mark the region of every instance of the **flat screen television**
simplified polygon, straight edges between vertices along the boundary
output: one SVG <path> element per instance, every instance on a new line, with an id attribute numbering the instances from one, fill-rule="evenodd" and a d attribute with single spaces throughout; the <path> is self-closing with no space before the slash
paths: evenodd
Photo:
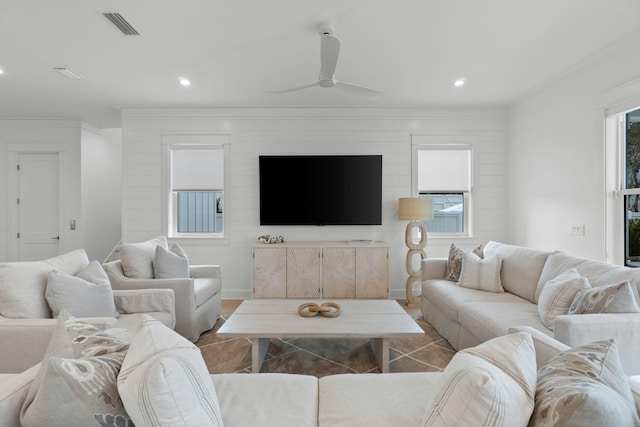
<path id="1" fill-rule="evenodd" d="M 259 158 L 260 225 L 381 225 L 382 185 L 382 155 L 264 155 Z"/>

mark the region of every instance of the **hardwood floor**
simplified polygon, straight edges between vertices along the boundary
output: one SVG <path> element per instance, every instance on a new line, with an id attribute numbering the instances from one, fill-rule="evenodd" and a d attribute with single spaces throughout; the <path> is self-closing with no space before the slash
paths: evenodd
<path id="1" fill-rule="evenodd" d="M 367 339 L 272 339 L 261 372 L 281 372 L 322 376 L 341 373 L 376 373 L 380 371 Z M 395 339 L 390 341 L 390 372 L 429 372 L 443 370 L 456 352 L 446 340 L 439 336 L 435 330 L 423 320 L 420 308 L 419 298 L 416 303 L 407 306 L 403 300 L 397 300 L 425 332 L 423 336 L 412 338 Z M 203 334 L 196 344 L 201 350 L 210 372 L 217 373 L 251 372 L 251 344 L 249 340 L 241 338 L 222 338 L 217 336 L 216 332 L 228 317 L 240 304 L 242 300 L 223 300 L 222 305 L 222 317 L 211 330 Z"/>

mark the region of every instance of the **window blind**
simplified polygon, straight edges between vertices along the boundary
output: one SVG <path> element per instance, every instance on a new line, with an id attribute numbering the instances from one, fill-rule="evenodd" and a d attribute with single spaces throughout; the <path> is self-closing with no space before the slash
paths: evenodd
<path id="1" fill-rule="evenodd" d="M 471 185 L 470 180 L 471 152 L 469 148 L 459 149 L 446 149 L 422 149 L 418 150 L 418 192 L 469 192 Z"/>
<path id="2" fill-rule="evenodd" d="M 179 149 L 171 151 L 171 183 L 172 191 L 203 190 L 220 190 L 224 189 L 224 149 L 195 149 Z"/>

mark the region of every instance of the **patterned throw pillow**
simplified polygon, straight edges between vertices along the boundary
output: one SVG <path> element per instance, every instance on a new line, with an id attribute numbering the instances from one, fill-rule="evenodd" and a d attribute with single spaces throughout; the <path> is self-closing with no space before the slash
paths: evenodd
<path id="1" fill-rule="evenodd" d="M 529 333 L 520 332 L 495 338 L 472 348 L 465 349 L 457 353 L 446 368 L 440 378 L 440 389 L 428 402 L 421 426 L 425 427 L 446 426 L 526 426 L 534 407 L 534 394 L 536 383 L 536 359 L 533 341 Z"/>
<path id="2" fill-rule="evenodd" d="M 640 312 L 640 308 L 635 300 L 633 291 L 629 282 L 627 281 L 621 283 L 605 286 L 601 286 L 586 290 L 577 293 L 569 309 L 568 314 L 618 313 L 635 313 Z"/>
<path id="3" fill-rule="evenodd" d="M 459 280 L 457 284 L 462 287 L 490 292 L 500 293 L 504 292 L 501 282 L 500 270 L 501 272 L 502 259 L 498 256 L 494 256 L 481 259 L 473 253 L 465 252 L 463 258 L 462 268 Z"/>
<path id="4" fill-rule="evenodd" d="M 462 261 L 463 255 L 466 251 L 458 247 L 454 243 L 453 242 L 450 247 L 449 255 L 447 265 L 447 271 L 445 277 L 446 279 L 458 283 L 462 267 Z M 483 258 L 483 245 L 479 245 L 471 251 L 480 258 Z"/>
<path id="5" fill-rule="evenodd" d="M 538 300 L 538 311 L 541 319 L 544 325 L 551 330 L 553 330 L 555 316 L 567 314 L 570 306 L 576 294 L 580 291 L 591 289 L 591 286 L 588 280 L 580 275 L 576 269 L 572 268 L 561 274 L 549 281 L 543 287 Z"/>
<path id="6" fill-rule="evenodd" d="M 24 402 L 21 412 L 21 424 L 26 427 L 47 425 L 84 426 L 119 426 L 128 427 L 133 425 L 125 410 L 117 391 L 117 378 L 129 345 L 120 330 L 118 336 L 111 335 L 106 331 L 79 319 L 71 318 L 64 309 L 58 319 L 58 324 L 50 343 L 46 356 Z"/>
<path id="7" fill-rule="evenodd" d="M 608 340 L 574 348 L 557 354 L 539 370 L 535 398 L 535 406 L 529 426 L 596 426 L 637 427 L 640 423 L 630 387 L 622 368 L 614 340 Z"/>

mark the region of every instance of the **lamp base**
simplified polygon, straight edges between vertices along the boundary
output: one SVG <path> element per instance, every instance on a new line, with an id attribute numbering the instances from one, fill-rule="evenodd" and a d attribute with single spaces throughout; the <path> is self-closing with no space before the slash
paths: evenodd
<path id="1" fill-rule="evenodd" d="M 414 270 L 412 260 L 414 255 L 419 255 L 421 260 L 426 258 L 425 248 L 427 243 L 427 231 L 423 222 L 416 220 L 408 222 L 405 235 L 405 242 L 408 249 L 406 261 L 406 269 L 409 276 L 406 283 L 406 298 L 407 304 L 413 304 L 414 301 L 412 288 L 413 282 L 421 280 L 421 269 Z M 410 238 L 413 234 L 414 228 L 418 228 L 420 235 L 420 242 L 415 242 Z"/>

